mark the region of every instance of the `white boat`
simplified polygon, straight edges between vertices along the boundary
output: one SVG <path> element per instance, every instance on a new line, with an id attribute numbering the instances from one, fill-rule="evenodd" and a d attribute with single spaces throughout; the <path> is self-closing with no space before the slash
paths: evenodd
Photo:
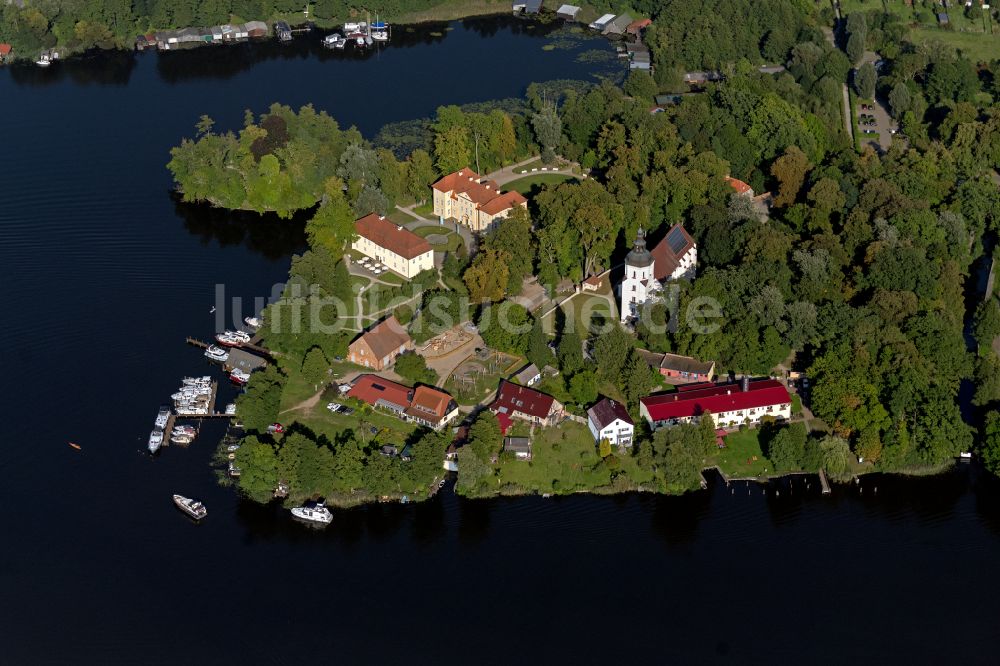
<path id="1" fill-rule="evenodd" d="M 961 452 L 959 455 L 959 460 L 962 462 L 970 462 L 972 458 L 972 452 Z"/>
<path id="2" fill-rule="evenodd" d="M 223 348 L 215 345 L 210 345 L 204 353 L 204 356 L 214 361 L 225 362 L 229 357 L 229 352 Z"/>
<path id="3" fill-rule="evenodd" d="M 196 520 L 204 518 L 207 514 L 207 509 L 201 502 L 174 493 L 173 499 L 176 506 L 188 515 Z"/>
<path id="4" fill-rule="evenodd" d="M 262 324 L 262 320 L 257 317 L 246 317 L 243 322 L 249 327 L 255 330 L 260 328 Z M 336 36 L 339 38 L 339 35 Z"/>
<path id="5" fill-rule="evenodd" d="M 199 378 L 186 377 L 182 379 L 182 384 L 184 385 L 211 384 L 211 376 L 203 376 Z"/>
<path id="6" fill-rule="evenodd" d="M 333 517 L 331 512 L 321 503 L 314 507 L 296 507 L 291 509 L 292 515 L 303 520 L 324 524 L 329 524 Z"/>
<path id="7" fill-rule="evenodd" d="M 194 440 L 194 435 L 178 434 L 173 434 L 170 439 L 171 443 L 178 444 L 184 444 L 184 445 L 192 443 Z"/>
<path id="8" fill-rule="evenodd" d="M 239 450 L 240 446 L 239 444 L 232 444 L 227 446 L 227 449 L 226 449 L 228 453 L 234 453 Z"/>
<path id="9" fill-rule="evenodd" d="M 236 415 L 236 406 L 233 402 L 226 405 L 224 414 L 229 415 Z"/>
<path id="10" fill-rule="evenodd" d="M 361 29 L 361 24 L 354 22 L 348 22 L 343 25 L 343 29 L 345 34 L 357 32 Z"/>
<path id="11" fill-rule="evenodd" d="M 154 453 L 161 447 L 163 440 L 163 430 L 156 428 L 151 433 L 148 442 L 148 448 L 150 453 Z"/>
<path id="12" fill-rule="evenodd" d="M 337 33 L 332 33 L 324 38 L 323 42 L 326 47 L 331 48 L 336 46 L 342 39 L 341 35 Z"/>
<path id="13" fill-rule="evenodd" d="M 173 429 L 173 434 L 194 435 L 198 432 L 193 426 L 185 425 L 181 425 L 177 426 Z"/>
<path id="14" fill-rule="evenodd" d="M 43 67 L 47 67 L 51 65 L 51 60 L 42 58 L 36 61 L 36 65 Z"/>
<path id="15" fill-rule="evenodd" d="M 236 368 L 231 372 L 230 377 L 231 381 L 237 384 L 241 385 L 245 385 L 249 380 L 250 374 L 238 368 Z"/>
<path id="16" fill-rule="evenodd" d="M 357 46 L 364 46 L 365 44 L 365 37 L 363 36 L 356 36 L 355 41 Z"/>
<path id="17" fill-rule="evenodd" d="M 170 413 L 170 409 L 165 406 L 161 406 L 155 419 L 154 425 L 161 430 L 165 428 L 169 419 Z"/>

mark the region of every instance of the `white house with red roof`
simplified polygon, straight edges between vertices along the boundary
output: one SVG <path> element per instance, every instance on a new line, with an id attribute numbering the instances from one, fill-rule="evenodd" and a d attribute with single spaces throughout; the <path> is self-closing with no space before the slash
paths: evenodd
<path id="1" fill-rule="evenodd" d="M 391 270 L 407 278 L 412 278 L 422 271 L 434 268 L 434 252 L 427 240 L 381 216 L 372 213 L 355 221 L 356 238 L 352 244 L 353 249 L 380 262 Z"/>
<path id="2" fill-rule="evenodd" d="M 489 180 L 470 169 L 466 168 L 444 176 L 432 185 L 433 201 L 433 210 L 442 224 L 447 219 L 453 219 L 469 227 L 472 231 L 479 232 L 490 229 L 501 219 L 506 217 L 515 206 L 527 207 L 527 200 L 518 192 L 502 192 L 495 181 Z"/>
<path id="3" fill-rule="evenodd" d="M 502 379 L 495 399 L 489 407 L 497 416 L 504 433 L 511 424 L 512 419 L 519 419 L 542 426 L 551 426 L 557 424 L 565 414 L 563 405 L 551 396 L 530 388 L 509 382 Z"/>
<path id="4" fill-rule="evenodd" d="M 620 308 L 620 316 L 623 323 L 638 316 L 643 305 L 655 301 L 660 295 L 663 283 L 672 280 L 694 277 L 697 263 L 697 246 L 694 240 L 681 225 L 677 224 L 672 227 L 665 236 L 651 251 L 647 249 L 646 237 L 643 229 L 639 229 L 632 250 L 626 255 L 624 280 L 619 284 Z"/>
<path id="5" fill-rule="evenodd" d="M 650 396 L 640 399 L 640 413 L 653 429 L 685 423 L 697 422 L 704 414 L 710 413 L 716 426 L 720 428 L 736 427 L 742 424 L 756 425 L 766 416 L 786 420 L 791 418 L 791 397 L 782 382 L 770 379 L 758 380 L 744 379 L 738 383 L 693 385 L 679 388 L 677 392 Z"/>
<path id="6" fill-rule="evenodd" d="M 606 439 L 613 445 L 621 447 L 631 447 L 634 436 L 634 423 L 623 405 L 619 402 L 605 398 L 587 410 L 589 429 L 596 442 Z"/>

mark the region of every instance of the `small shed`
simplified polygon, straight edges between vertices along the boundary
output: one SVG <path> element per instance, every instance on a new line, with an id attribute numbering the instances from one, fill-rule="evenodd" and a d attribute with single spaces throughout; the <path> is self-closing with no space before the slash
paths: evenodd
<path id="1" fill-rule="evenodd" d="M 543 0 L 522 0 L 524 1 L 518 4 L 523 4 L 522 13 L 530 15 L 539 14 L 542 8 Z"/>
<path id="2" fill-rule="evenodd" d="M 268 27 L 263 21 L 250 21 L 245 24 L 245 27 L 248 37 L 256 38 L 265 37 L 268 35 Z"/>
<path id="3" fill-rule="evenodd" d="M 201 41 L 203 36 L 198 28 L 191 27 L 189 28 L 185 28 L 177 31 L 176 40 L 177 43 L 192 43 Z"/>
<path id="4" fill-rule="evenodd" d="M 629 62 L 629 68 L 632 70 L 651 70 L 651 60 L 649 52 L 634 52 Z"/>
<path id="5" fill-rule="evenodd" d="M 615 18 L 615 14 L 605 14 L 597 19 L 589 25 L 590 28 L 599 31 L 603 31 Z"/>
<path id="6" fill-rule="evenodd" d="M 947 12 L 941 12 L 937 14 L 937 18 L 940 25 L 948 25 L 950 22 L 949 16 Z"/>
<path id="7" fill-rule="evenodd" d="M 584 280 L 582 284 L 582 290 L 596 292 L 603 286 L 603 278 L 595 275 Z"/>
<path id="8" fill-rule="evenodd" d="M 616 17 L 606 25 L 601 34 L 620 36 L 624 35 L 626 29 L 631 23 L 633 19 L 629 14 L 623 14 Z"/>
<path id="9" fill-rule="evenodd" d="M 214 26 L 210 28 L 211 36 L 213 42 L 222 42 L 224 37 L 224 32 L 222 26 Z"/>
<path id="10" fill-rule="evenodd" d="M 503 441 L 503 451 L 513 453 L 517 459 L 524 460 L 531 460 L 532 456 L 532 446 L 529 437 L 515 437 L 505 437 Z"/>
<path id="11" fill-rule="evenodd" d="M 519 383 L 525 386 L 532 386 L 541 380 L 541 374 L 536 365 L 532 363 L 526 366 L 517 372 L 514 379 Z"/>
<path id="12" fill-rule="evenodd" d="M 559 6 L 556 13 L 557 17 L 570 21 L 575 21 L 582 8 L 577 6 L 566 4 Z"/>
<path id="13" fill-rule="evenodd" d="M 249 34 L 246 26 L 238 24 L 233 26 L 234 30 L 234 35 L 235 39 L 240 40 L 244 40 L 248 38 Z"/>

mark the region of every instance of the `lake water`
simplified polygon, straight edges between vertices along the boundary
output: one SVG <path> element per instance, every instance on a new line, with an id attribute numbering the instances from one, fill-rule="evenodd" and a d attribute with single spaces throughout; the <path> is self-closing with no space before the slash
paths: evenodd
<path id="1" fill-rule="evenodd" d="M 222 424 L 210 424 L 192 447 L 167 449 L 154 459 L 143 453 L 153 417 L 183 376 L 211 370 L 185 337 L 211 335 L 216 283 L 250 303 L 286 276 L 290 255 L 304 246 L 300 226 L 173 203 L 167 152 L 204 112 L 226 128 L 240 125 L 245 108 L 260 112 L 275 100 L 295 107 L 309 102 L 371 136 L 386 122 L 430 115 L 438 105 L 521 95 L 529 81 L 588 77 L 608 70 L 580 53 L 611 48 L 597 39 L 543 51 L 549 39 L 519 21 L 490 19 L 423 28 L 365 59 L 322 52 L 317 36 L 286 47 L 269 44 L 171 54 L 109 55 L 40 68 L 0 68 L 0 156 L 0 271 L 7 296 L 0 342 L 6 381 L 0 439 L 2 538 L 0 542 L 0 663 L 416 663 L 449 661 L 480 663 L 655 660 L 659 662 L 996 661 L 999 581 L 994 571 L 1000 551 L 1000 490 L 996 481 L 968 467 L 929 481 L 871 478 L 824 499 L 802 479 L 764 488 L 713 482 L 708 491 L 681 498 L 642 496 L 460 501 L 449 492 L 422 506 L 375 506 L 337 514 L 335 524 L 321 534 L 291 522 L 285 513 L 245 503 L 216 483 L 208 461 Z M 169 502 L 174 491 L 204 499 L 211 512 L 202 525 L 192 525 Z"/>

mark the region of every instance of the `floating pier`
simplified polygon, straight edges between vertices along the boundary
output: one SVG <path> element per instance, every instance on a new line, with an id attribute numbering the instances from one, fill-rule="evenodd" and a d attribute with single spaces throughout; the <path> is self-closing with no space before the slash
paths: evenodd
<path id="1" fill-rule="evenodd" d="M 248 350 L 262 355 L 269 360 L 274 357 L 271 351 L 254 343 L 259 341 L 259 336 L 255 336 L 250 343 L 245 343 L 232 349 Z M 199 339 L 188 336 L 185 341 L 191 345 L 198 347 L 202 349 L 207 349 L 212 343 L 207 343 Z"/>
<path id="2" fill-rule="evenodd" d="M 821 468 L 819 471 L 819 478 L 821 486 L 822 494 L 827 495 L 831 494 L 831 488 L 826 475 L 825 471 Z"/>

